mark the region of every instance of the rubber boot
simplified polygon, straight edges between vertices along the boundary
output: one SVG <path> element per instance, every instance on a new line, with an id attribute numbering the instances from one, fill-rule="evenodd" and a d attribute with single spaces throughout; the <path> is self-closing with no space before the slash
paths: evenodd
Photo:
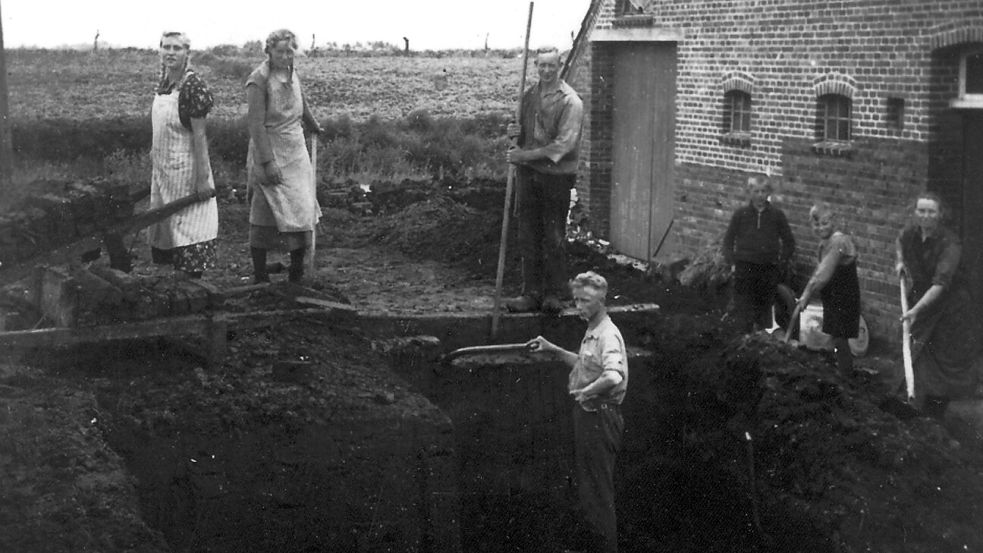
<path id="1" fill-rule="evenodd" d="M 849 347 L 847 340 L 843 339 L 834 339 L 835 349 L 835 357 L 837 368 L 842 377 L 849 378 L 853 376 L 853 355 Z"/>
<path id="2" fill-rule="evenodd" d="M 289 282 L 296 283 L 302 279 L 304 271 L 304 266 L 305 248 L 299 248 L 294 250 L 290 251 L 290 264 L 288 272 L 288 278 Z"/>
<path id="3" fill-rule="evenodd" d="M 253 265 L 254 277 L 254 284 L 269 283 L 270 281 L 266 260 L 267 258 L 267 249 L 252 247 L 250 248 Z"/>

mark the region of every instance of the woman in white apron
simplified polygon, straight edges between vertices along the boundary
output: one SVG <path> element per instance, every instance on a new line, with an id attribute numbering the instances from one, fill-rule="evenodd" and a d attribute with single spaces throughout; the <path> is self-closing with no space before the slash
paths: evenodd
<path id="1" fill-rule="evenodd" d="M 246 81 L 250 140 L 247 161 L 247 188 L 251 198 L 249 235 L 255 282 L 269 282 L 266 260 L 268 249 L 275 248 L 282 237 L 290 254 L 289 280 L 296 283 L 302 278 L 305 251 L 310 244 L 321 213 L 316 197 L 316 184 L 304 137 L 304 129 L 316 134 L 321 130 L 303 95 L 299 78 L 293 66 L 293 57 L 298 46 L 295 35 L 288 30 L 278 30 L 270 34 L 264 46 L 268 59 L 255 69 Z"/>
<path id="2" fill-rule="evenodd" d="M 154 209 L 189 195 L 198 194 L 199 202 L 191 205 L 148 229 L 153 263 L 172 265 L 179 272 L 193 278 L 200 278 L 204 271 L 215 265 L 215 241 L 218 229 L 218 212 L 205 132 L 205 118 L 213 104 L 213 99 L 204 82 L 188 67 L 190 42 L 183 33 L 165 32 L 160 41 L 161 75 L 152 108 L 152 171 L 150 208 Z"/>

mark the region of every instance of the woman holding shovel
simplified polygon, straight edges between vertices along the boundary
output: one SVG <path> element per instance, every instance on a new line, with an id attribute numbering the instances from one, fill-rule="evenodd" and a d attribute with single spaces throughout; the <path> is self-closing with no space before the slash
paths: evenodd
<path id="1" fill-rule="evenodd" d="M 286 29 L 272 32 L 265 41 L 265 51 L 268 57 L 246 80 L 250 142 L 247 157 L 247 188 L 251 197 L 249 239 L 256 283 L 269 282 L 267 267 L 267 251 L 277 246 L 282 236 L 290 253 L 289 282 L 299 282 L 303 275 L 305 251 L 313 242 L 313 234 L 320 216 L 320 208 L 317 202 L 313 168 L 307 153 L 304 130 L 318 135 L 321 130 L 303 94 L 299 77 L 294 68 L 293 58 L 298 45 L 295 35 Z"/>
<path id="2" fill-rule="evenodd" d="M 150 209 L 156 209 L 192 195 L 198 196 L 196 202 L 148 229 L 152 260 L 156 264 L 172 265 L 177 272 L 197 279 L 215 264 L 215 240 L 218 229 L 218 212 L 205 132 L 205 117 L 212 107 L 214 99 L 205 84 L 189 66 L 190 41 L 182 32 L 164 32 L 160 40 L 160 79 L 152 107 L 152 169 Z"/>
<path id="3" fill-rule="evenodd" d="M 968 395 L 974 392 L 978 376 L 972 363 L 981 352 L 983 331 L 969 295 L 964 273 L 960 266 L 961 244 L 956 234 L 941 224 L 947 215 L 946 208 L 938 194 L 929 192 L 918 195 L 915 202 L 913 223 L 903 229 L 896 241 L 897 262 L 896 269 L 900 278 L 910 282 L 907 304 L 911 307 L 901 314 L 901 321 L 911 323 L 911 355 L 914 371 L 915 406 L 930 416 L 942 417 L 950 399 Z"/>

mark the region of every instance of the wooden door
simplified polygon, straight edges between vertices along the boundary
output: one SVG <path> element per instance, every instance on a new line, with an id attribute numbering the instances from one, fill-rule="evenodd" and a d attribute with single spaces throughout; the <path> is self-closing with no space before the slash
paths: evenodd
<path id="1" fill-rule="evenodd" d="M 673 214 L 673 178 L 676 72 L 676 43 L 635 42 L 620 44 L 615 55 L 613 96 L 613 158 L 611 204 L 611 244 L 621 253 L 642 260 L 649 260 L 671 222 Z"/>
<path id="2" fill-rule="evenodd" d="M 963 151 L 962 204 L 959 208 L 960 230 L 963 248 L 963 263 L 968 274 L 971 291 L 978 306 L 983 310 L 983 219 L 980 215 L 983 211 L 983 114 L 976 110 L 966 110 L 963 122 Z"/>

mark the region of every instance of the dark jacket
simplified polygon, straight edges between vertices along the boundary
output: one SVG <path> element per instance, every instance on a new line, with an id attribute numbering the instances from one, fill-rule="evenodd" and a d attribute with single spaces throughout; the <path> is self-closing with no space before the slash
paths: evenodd
<path id="1" fill-rule="evenodd" d="M 723 254 L 728 263 L 743 262 L 762 264 L 778 264 L 790 260 L 794 252 L 795 242 L 785 214 L 779 209 L 766 202 L 763 211 L 759 211 L 750 203 L 736 210 L 731 219 L 723 241 Z"/>

